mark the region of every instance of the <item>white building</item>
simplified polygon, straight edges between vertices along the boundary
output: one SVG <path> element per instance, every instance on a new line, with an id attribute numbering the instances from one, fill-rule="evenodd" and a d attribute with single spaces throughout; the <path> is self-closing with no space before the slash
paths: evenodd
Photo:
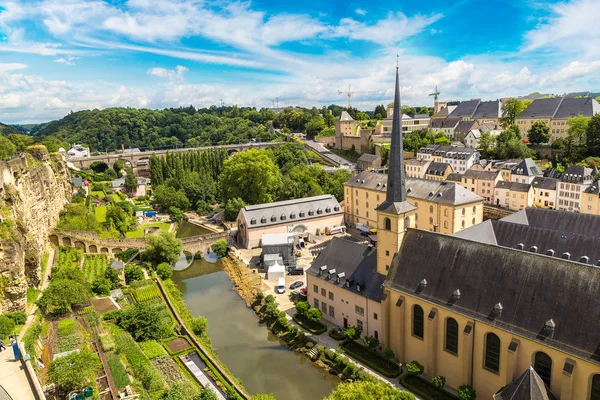
<path id="1" fill-rule="evenodd" d="M 70 157 L 89 157 L 90 153 L 89 148 L 84 147 L 80 145 L 74 145 L 67 151 L 67 155 Z"/>
<path id="2" fill-rule="evenodd" d="M 581 205 L 581 200 L 583 193 L 593 182 L 592 169 L 581 166 L 571 166 L 565 170 L 560 179 L 558 198 L 558 210 L 575 211 L 580 211 Z"/>

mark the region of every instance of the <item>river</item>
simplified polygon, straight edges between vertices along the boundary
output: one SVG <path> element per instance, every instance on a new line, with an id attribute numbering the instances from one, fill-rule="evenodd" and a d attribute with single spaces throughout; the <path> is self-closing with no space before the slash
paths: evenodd
<path id="1" fill-rule="evenodd" d="M 211 230 L 197 224 L 186 221 L 182 221 L 179 226 L 176 235 L 177 238 L 183 238 L 192 236 L 203 235 L 215 232 Z"/>
<path id="2" fill-rule="evenodd" d="M 204 315 L 209 321 L 208 334 L 219 357 L 235 376 L 240 379 L 251 394 L 264 393 L 271 393 L 279 400 L 318 400 L 328 395 L 339 382 L 339 379 L 314 366 L 305 356 L 288 350 L 263 324 L 259 324 L 256 315 L 245 304 L 232 288 L 232 284 L 225 272 L 216 264 L 211 264 L 203 260 L 195 260 L 191 266 L 183 271 L 174 271 L 173 280 L 184 295 L 184 300 L 193 315 Z"/>

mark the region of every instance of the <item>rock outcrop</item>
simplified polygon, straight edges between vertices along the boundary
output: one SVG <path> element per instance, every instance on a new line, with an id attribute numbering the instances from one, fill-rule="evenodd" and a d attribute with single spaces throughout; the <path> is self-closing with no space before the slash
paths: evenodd
<path id="1" fill-rule="evenodd" d="M 39 286 L 41 277 L 40 260 L 48 244 L 48 235 L 58 223 L 60 214 L 71 192 L 70 175 L 65 163 L 60 159 L 46 155 L 27 155 L 5 162 L 0 162 L 0 179 L 2 184 L 0 188 L 0 313 L 25 309 L 27 288 Z"/>

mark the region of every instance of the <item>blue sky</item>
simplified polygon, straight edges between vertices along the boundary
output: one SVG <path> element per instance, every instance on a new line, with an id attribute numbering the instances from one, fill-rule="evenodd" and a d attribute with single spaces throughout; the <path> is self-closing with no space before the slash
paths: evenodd
<path id="1" fill-rule="evenodd" d="M 535 91 L 555 93 L 600 89 L 600 35 L 595 27 L 600 10 L 600 0 L 542 1 L 402 1 L 304 1 L 120 0 L 50 0 L 0 1 L 0 121 L 7 123 L 45 121 L 62 117 L 71 110 L 124 106 L 159 108 L 193 104 L 198 107 L 221 103 L 270 108 L 277 96 L 281 105 L 319 106 L 332 103 L 345 104 L 346 97 L 337 93 L 350 85 L 357 91 L 352 104 L 364 110 L 391 101 L 396 57 L 399 53 L 403 103 L 410 105 L 433 104 L 428 95 L 437 84 L 441 92 L 441 100 L 492 99 Z"/>

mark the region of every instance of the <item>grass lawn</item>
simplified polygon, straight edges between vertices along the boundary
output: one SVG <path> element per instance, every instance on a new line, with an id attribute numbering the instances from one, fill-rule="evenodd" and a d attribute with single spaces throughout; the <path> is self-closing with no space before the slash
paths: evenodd
<path id="1" fill-rule="evenodd" d="M 102 223 L 106 221 L 107 206 L 97 206 L 95 209 L 95 218 L 97 222 Z"/>
<path id="2" fill-rule="evenodd" d="M 151 227 L 159 227 L 161 232 L 165 232 L 169 230 L 170 223 L 166 222 L 154 222 L 156 223 L 151 223 L 139 225 L 136 230 L 126 232 L 126 238 L 144 238 L 144 230 Z"/>
<path id="3" fill-rule="evenodd" d="M 422 378 L 418 376 L 409 375 L 405 375 L 401 380 L 401 384 L 407 389 L 426 400 L 456 400 L 458 398 L 445 391 L 440 392 L 429 382 Z"/>
<path id="4" fill-rule="evenodd" d="M 102 191 L 91 191 L 90 194 L 95 197 L 99 198 L 100 200 L 104 199 L 105 195 L 106 194 Z"/>
<path id="5" fill-rule="evenodd" d="M 317 322 L 312 321 L 305 316 L 296 314 L 293 318 L 295 322 L 296 322 L 302 327 L 306 329 L 310 332 L 317 335 L 327 332 L 327 328 L 323 323 Z"/>
<path id="6" fill-rule="evenodd" d="M 365 364 L 374 370 L 388 377 L 397 377 L 400 373 L 400 368 L 395 362 L 391 361 L 389 362 L 380 355 L 356 342 L 352 341 L 347 341 L 341 344 L 341 345 L 345 352 L 351 357 Z"/>

